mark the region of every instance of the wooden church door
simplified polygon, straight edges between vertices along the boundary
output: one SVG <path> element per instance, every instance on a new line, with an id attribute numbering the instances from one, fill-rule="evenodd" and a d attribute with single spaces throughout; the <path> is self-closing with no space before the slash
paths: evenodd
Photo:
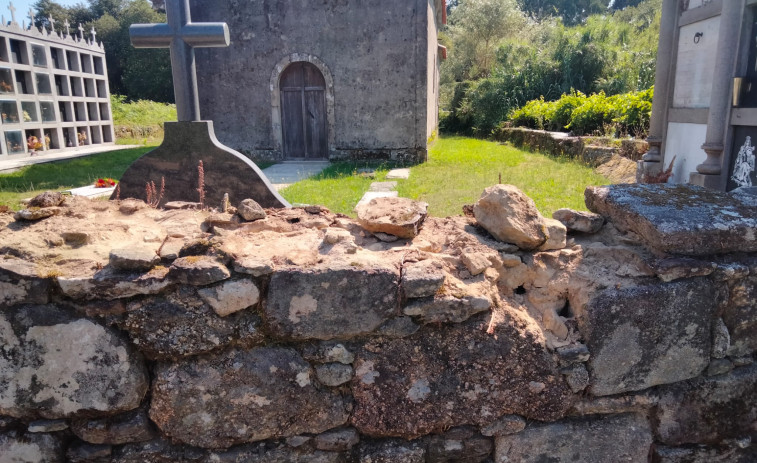
<path id="1" fill-rule="evenodd" d="M 323 159 L 328 157 L 328 131 L 326 107 L 326 91 L 325 80 L 318 68 L 308 62 L 296 62 L 287 67 L 281 75 L 280 83 L 283 145 L 285 159 Z"/>

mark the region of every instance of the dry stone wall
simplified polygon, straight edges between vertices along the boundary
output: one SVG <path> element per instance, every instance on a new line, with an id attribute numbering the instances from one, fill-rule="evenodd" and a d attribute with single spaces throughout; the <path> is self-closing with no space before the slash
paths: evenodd
<path id="1" fill-rule="evenodd" d="M 754 462 L 757 455 L 757 371 L 757 263 L 753 193 L 719 194 L 694 188 L 637 185 L 587 189 L 587 204 L 602 215 L 561 210 L 548 220 L 532 210 L 530 200 L 511 186 L 489 187 L 469 216 L 419 219 L 423 226 L 413 238 L 394 239 L 319 207 L 273 210 L 251 222 L 231 213 L 201 211 L 184 204 L 157 211 L 138 201 L 98 202 L 72 198 L 45 207 L 44 219 L 26 220 L 27 214 L 0 214 L 0 462 L 395 462 Z M 522 250 L 507 240 L 527 233 Z M 492 218 L 510 207 L 509 220 Z M 717 231 L 715 242 L 696 238 Z"/>

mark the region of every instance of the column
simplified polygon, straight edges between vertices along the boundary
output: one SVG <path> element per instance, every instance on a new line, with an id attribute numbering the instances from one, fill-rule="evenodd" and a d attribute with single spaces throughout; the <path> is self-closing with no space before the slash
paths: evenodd
<path id="1" fill-rule="evenodd" d="M 698 171 L 690 174 L 690 183 L 714 189 L 722 189 L 721 180 L 722 175 L 723 153 L 725 148 L 728 114 L 732 106 L 732 86 L 739 47 L 742 20 L 745 8 L 744 0 L 724 0 L 722 8 L 719 37 L 711 97 L 706 138 L 702 148 L 707 155 L 706 161 L 696 167 Z"/>
<path id="2" fill-rule="evenodd" d="M 675 43 L 678 15 L 678 0 L 663 0 L 655 80 L 654 95 L 649 134 L 647 138 L 649 149 L 642 159 L 642 177 L 659 173 L 662 169 L 662 161 L 661 148 L 667 122 L 667 111 L 669 104 L 671 73 L 675 63 Z"/>

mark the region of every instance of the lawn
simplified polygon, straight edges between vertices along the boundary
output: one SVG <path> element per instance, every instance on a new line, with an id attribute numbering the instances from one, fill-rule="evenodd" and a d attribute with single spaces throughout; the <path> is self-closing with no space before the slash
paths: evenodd
<path id="1" fill-rule="evenodd" d="M 63 161 L 31 165 L 9 174 L 0 174 L 0 205 L 6 205 L 15 210 L 19 209 L 20 205 L 19 201 L 48 190 L 58 191 L 93 184 L 98 178 L 103 177 L 119 178 L 133 161 L 154 148 L 153 146 L 121 150 Z"/>
<path id="2" fill-rule="evenodd" d="M 280 191 L 283 197 L 293 204 L 317 204 L 326 206 L 332 211 L 351 215 L 355 214 L 351 211 L 363 195 L 369 188 L 372 182 L 383 181 L 387 173 L 393 166 L 385 164 L 374 164 L 363 162 L 338 162 L 331 165 L 319 174 L 313 177 L 296 183 L 287 188 Z M 361 175 L 361 169 L 373 170 L 375 176 Z"/>
<path id="3" fill-rule="evenodd" d="M 473 204 L 485 188 L 498 183 L 500 174 L 502 183 L 515 184 L 533 199 L 543 215 L 550 216 L 556 209 L 567 208 L 586 210 L 583 195 L 586 186 L 610 184 L 610 180 L 593 172 L 591 168 L 572 160 L 555 158 L 521 150 L 494 142 L 461 137 L 439 138 L 429 151 L 429 159 L 426 163 L 413 167 L 409 180 L 399 180 L 397 189 L 400 196 L 421 200 L 430 204 L 429 213 L 434 216 L 461 215 L 463 204 Z M 292 203 L 322 204 L 333 211 L 354 216 L 353 208 L 373 181 L 382 181 L 389 166 L 384 165 L 377 168 L 375 180 L 357 176 L 357 164 L 337 163 L 316 177 L 294 184 L 280 193 Z"/>

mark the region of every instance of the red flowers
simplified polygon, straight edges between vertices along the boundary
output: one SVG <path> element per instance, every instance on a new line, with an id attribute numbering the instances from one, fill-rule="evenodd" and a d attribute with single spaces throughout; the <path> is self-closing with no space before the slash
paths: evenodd
<path id="1" fill-rule="evenodd" d="M 117 183 L 117 181 L 111 178 L 98 178 L 94 185 L 95 188 L 106 188 L 115 187 Z"/>

